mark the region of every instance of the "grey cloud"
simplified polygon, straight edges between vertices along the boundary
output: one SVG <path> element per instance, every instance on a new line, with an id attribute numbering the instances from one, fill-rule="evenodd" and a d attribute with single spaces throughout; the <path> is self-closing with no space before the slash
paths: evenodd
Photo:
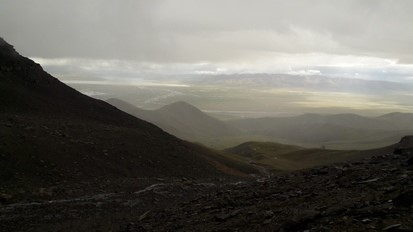
<path id="1" fill-rule="evenodd" d="M 310 1 L 294 0 L 259 0 L 255 1 L 245 0 L 169 0 L 133 1 L 89 0 L 75 1 L 53 0 L 5 0 L 0 3 L 0 30 L 4 38 L 17 47 L 24 55 L 40 57 L 65 57 L 125 59 L 150 62 L 219 62 L 235 60 L 247 61 L 271 52 L 298 53 L 318 52 L 334 54 L 347 54 L 399 59 L 405 63 L 413 62 L 413 33 L 411 29 L 413 1 L 405 0 L 394 1 L 384 0 L 314 0 Z"/>

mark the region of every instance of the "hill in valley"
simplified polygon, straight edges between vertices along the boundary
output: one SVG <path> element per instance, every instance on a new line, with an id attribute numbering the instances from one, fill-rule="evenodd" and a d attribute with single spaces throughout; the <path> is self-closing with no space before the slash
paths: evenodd
<path id="1" fill-rule="evenodd" d="M 181 140 L 165 132 L 153 125 L 121 111 L 105 102 L 88 97 L 65 85 L 44 71 L 41 66 L 17 53 L 14 48 L 2 39 L 0 40 L 0 171 L 1 187 L 8 186 L 7 191 L 16 188 L 57 184 L 63 181 L 82 181 L 94 179 L 109 179 L 131 177 L 185 177 L 189 178 L 239 176 L 245 176 L 244 171 L 252 171 L 250 167 L 223 157 L 211 150 Z"/>
<path id="2" fill-rule="evenodd" d="M 236 129 L 219 120 L 212 117 L 193 106 L 185 102 L 176 102 L 162 107 L 156 110 L 143 110 L 127 102 L 113 98 L 106 101 L 119 109 L 139 118 L 152 123 L 158 126 L 169 133 L 183 139 L 198 142 L 204 142 L 212 138 L 227 137 L 239 135 L 241 133 Z"/>
<path id="3" fill-rule="evenodd" d="M 246 162 L 272 170 L 276 172 L 279 171 L 288 171 L 308 168 L 340 162 L 355 160 L 368 157 L 370 153 L 363 151 L 339 150 L 332 150 L 317 148 L 307 148 L 270 142 L 247 142 L 234 147 L 226 149 L 224 151 L 238 156 Z"/>

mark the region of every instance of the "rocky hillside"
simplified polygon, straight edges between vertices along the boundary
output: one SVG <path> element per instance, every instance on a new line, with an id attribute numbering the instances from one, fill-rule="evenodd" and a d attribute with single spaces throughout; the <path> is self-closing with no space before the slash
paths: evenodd
<path id="1" fill-rule="evenodd" d="M 215 192 L 202 195 L 195 199 L 161 211 L 149 212 L 140 221 L 135 220 L 124 226 L 124 231 L 238 231 L 413 231 L 413 220 L 412 216 L 413 198 L 413 137 L 409 136 L 402 139 L 399 143 L 392 146 L 374 151 L 375 156 L 360 161 L 343 163 L 306 170 L 259 180 L 256 182 L 236 183 L 226 186 Z M 158 225 L 157 221 L 164 222 Z"/>
<path id="2" fill-rule="evenodd" d="M 413 231 L 412 206 L 413 208 L 413 137 L 404 137 L 399 144 L 372 151 L 372 158 L 292 172 L 251 181 L 231 182 L 162 178 L 155 179 L 156 183 L 144 185 L 141 180 L 133 182 L 124 182 L 130 187 L 125 191 L 119 191 L 116 187 L 110 191 L 97 194 L 67 198 L 68 189 L 75 193 L 82 194 L 84 185 L 74 185 L 63 188 L 44 189 L 36 194 L 40 199 L 9 204 L 0 205 L 0 221 L 3 231 L 137 231 L 295 231 Z M 105 189 L 110 190 L 107 183 Z"/>
<path id="3" fill-rule="evenodd" d="M 0 38 L 0 183 L 1 191 L 10 191 L 33 186 L 53 185 L 66 181 L 81 181 L 99 178 L 103 179 L 133 177 L 198 177 L 246 176 L 245 170 L 252 171 L 249 167 L 219 156 L 214 151 L 177 139 L 153 125 L 121 111 L 105 102 L 88 97 L 65 85 L 44 71 L 38 64 L 18 54 L 12 46 Z"/>

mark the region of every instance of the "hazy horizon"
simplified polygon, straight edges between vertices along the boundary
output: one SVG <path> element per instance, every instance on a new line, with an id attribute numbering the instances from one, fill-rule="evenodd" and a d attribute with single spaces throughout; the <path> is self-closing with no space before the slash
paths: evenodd
<path id="1" fill-rule="evenodd" d="M 275 114 L 296 114 L 309 112 L 332 113 L 348 112 L 370 115 L 378 115 L 394 111 L 413 112 L 413 56 L 412 49 L 413 33 L 410 29 L 413 17 L 410 13 L 413 3 L 406 0 L 394 2 L 384 0 L 348 1 L 329 1 L 325 0 L 303 1 L 262 0 L 258 1 L 189 1 L 160 0 L 152 1 L 119 1 L 97 0 L 80 1 L 44 0 L 37 1 L 7 0 L 1 2 L 0 15 L 0 27 L 3 37 L 23 55 L 31 58 L 42 65 L 46 71 L 85 94 L 102 99 L 115 97 L 130 101 L 140 107 L 151 109 L 177 101 L 187 101 L 206 111 L 253 112 Z M 261 75 L 285 77 L 289 80 L 267 82 Z"/>

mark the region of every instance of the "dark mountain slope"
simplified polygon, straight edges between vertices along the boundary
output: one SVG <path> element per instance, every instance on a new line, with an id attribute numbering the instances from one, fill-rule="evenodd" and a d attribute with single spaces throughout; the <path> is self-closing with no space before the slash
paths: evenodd
<path id="1" fill-rule="evenodd" d="M 181 138 L 193 141 L 201 142 L 204 140 L 202 139 L 236 135 L 240 133 L 238 130 L 226 124 L 225 123 L 210 116 L 193 106 L 184 102 L 177 102 L 163 107 L 157 110 L 152 111 L 140 109 L 122 100 L 112 98 L 106 101 L 120 109 L 132 115 L 155 124 L 170 133 Z"/>
<path id="2" fill-rule="evenodd" d="M 121 111 L 103 101 L 96 100 L 81 94 L 45 72 L 39 65 L 30 60 L 19 55 L 11 45 L 0 39 L 0 171 L 2 185 L 8 183 L 12 186 L 17 186 L 16 182 L 36 184 L 57 182 L 63 180 L 83 180 L 87 178 L 149 177 L 159 176 L 184 177 L 209 177 L 243 173 L 225 165 L 215 159 L 217 154 L 207 149 L 178 139 L 164 132 L 155 126 Z M 226 165 L 239 165 L 226 159 Z M 249 167 L 240 165 L 239 167 L 248 169 Z"/>

